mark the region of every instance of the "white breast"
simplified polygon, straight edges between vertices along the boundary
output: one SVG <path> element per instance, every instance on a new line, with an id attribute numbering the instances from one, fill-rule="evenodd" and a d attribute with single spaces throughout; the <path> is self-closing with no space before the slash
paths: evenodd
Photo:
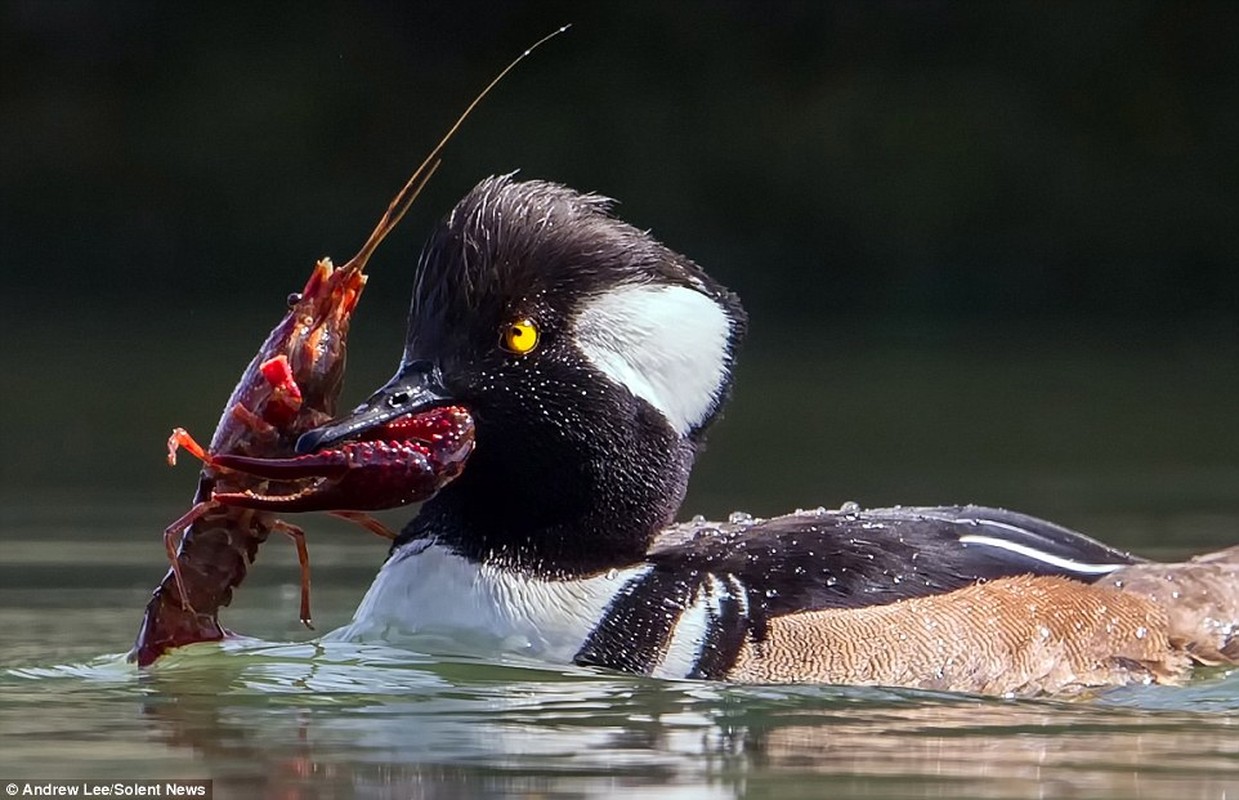
<path id="1" fill-rule="evenodd" d="M 356 611 L 352 623 L 324 637 L 335 640 L 394 642 L 407 637 L 433 637 L 454 649 L 467 652 L 509 652 L 557 663 L 570 663 L 617 592 L 631 579 L 651 569 L 647 564 L 585 579 L 554 581 L 527 577 L 471 561 L 440 545 L 422 541 L 403 547 L 384 565 Z"/>

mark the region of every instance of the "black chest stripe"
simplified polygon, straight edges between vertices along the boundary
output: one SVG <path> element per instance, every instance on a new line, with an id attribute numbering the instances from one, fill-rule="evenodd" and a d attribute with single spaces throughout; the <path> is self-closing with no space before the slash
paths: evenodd
<path id="1" fill-rule="evenodd" d="M 597 666 L 639 674 L 650 674 L 661 662 L 665 656 L 676 627 L 684 611 L 692 602 L 697 576 L 694 571 L 689 581 L 668 571 L 653 569 L 646 574 L 631 579 L 617 594 L 574 658 L 576 664 Z"/>

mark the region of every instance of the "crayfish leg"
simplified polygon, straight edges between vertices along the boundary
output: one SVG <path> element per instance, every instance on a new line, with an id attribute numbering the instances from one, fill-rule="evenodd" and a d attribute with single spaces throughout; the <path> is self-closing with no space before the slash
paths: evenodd
<path id="1" fill-rule="evenodd" d="M 292 539 L 296 548 L 300 569 L 301 596 L 300 601 L 300 620 L 309 630 L 315 630 L 312 621 L 310 607 L 310 568 L 308 552 L 303 529 L 282 520 L 274 520 L 273 528 L 280 531 Z"/>
<path id="2" fill-rule="evenodd" d="M 179 448 L 183 447 L 195 457 L 207 464 L 211 463 L 211 458 L 205 449 L 183 428 L 178 427 L 173 429 L 167 443 L 167 461 L 170 466 L 176 466 L 176 453 Z"/>
<path id="3" fill-rule="evenodd" d="M 337 510 L 328 512 L 329 515 L 355 523 L 368 531 L 388 540 L 396 539 L 396 533 L 389 528 L 376 518 L 362 512 Z"/>
<path id="4" fill-rule="evenodd" d="M 164 536 L 165 546 L 180 597 L 182 609 L 192 613 L 196 613 L 189 601 L 181 570 L 178 549 L 183 540 L 185 531 L 204 514 L 219 505 L 213 501 L 204 501 L 196 504 L 185 514 L 165 529 Z"/>

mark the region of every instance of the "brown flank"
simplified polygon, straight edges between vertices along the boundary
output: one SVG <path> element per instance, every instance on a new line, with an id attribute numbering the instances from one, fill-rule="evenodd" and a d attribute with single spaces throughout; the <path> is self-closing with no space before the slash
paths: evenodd
<path id="1" fill-rule="evenodd" d="M 1239 639 L 1232 623 L 1239 615 L 1239 547 L 1182 565 L 1142 565 L 1125 568 L 1102 584 L 1088 585 L 1060 577 L 1019 576 L 980 583 L 945 594 L 862 608 L 812 611 L 773 618 L 763 641 L 746 643 L 728 676 L 731 680 L 762 683 L 805 682 L 896 686 L 993 694 L 1027 694 L 1143 682 L 1174 683 L 1187 675 L 1193 660 L 1210 664 L 1236 660 Z"/>

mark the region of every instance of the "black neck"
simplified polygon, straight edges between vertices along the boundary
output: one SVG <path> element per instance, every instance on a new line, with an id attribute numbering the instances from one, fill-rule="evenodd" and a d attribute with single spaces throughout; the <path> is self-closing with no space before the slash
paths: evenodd
<path id="1" fill-rule="evenodd" d="M 569 430 L 529 437 L 502 427 L 492 431 L 479 423 L 478 446 L 462 476 L 424 504 L 420 513 L 407 525 L 396 545 L 415 539 L 434 538 L 469 559 L 546 578 L 574 578 L 629 566 L 642 562 L 655 534 L 672 521 L 683 499 L 697 446 L 673 433 L 662 418 L 642 403 L 621 426 L 602 419 L 576 437 Z"/>

